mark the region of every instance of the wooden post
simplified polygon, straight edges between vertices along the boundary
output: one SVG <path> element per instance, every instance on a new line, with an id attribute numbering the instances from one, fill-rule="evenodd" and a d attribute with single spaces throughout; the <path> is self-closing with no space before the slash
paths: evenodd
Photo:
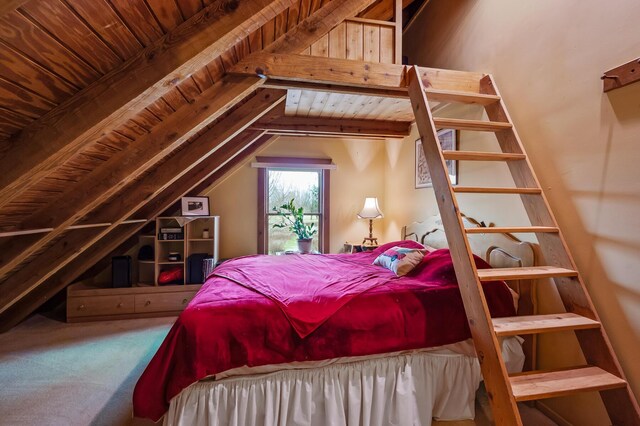
<path id="1" fill-rule="evenodd" d="M 402 11 L 403 9 L 402 0 L 394 0 L 394 14 L 395 26 L 394 49 L 395 59 L 394 63 L 400 65 L 402 64 L 402 34 L 403 26 Z"/>

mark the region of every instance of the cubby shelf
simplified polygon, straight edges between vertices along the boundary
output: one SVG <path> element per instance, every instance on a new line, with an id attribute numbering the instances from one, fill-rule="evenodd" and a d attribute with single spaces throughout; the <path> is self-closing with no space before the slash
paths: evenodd
<path id="1" fill-rule="evenodd" d="M 155 252 L 155 267 L 153 279 L 154 284 L 158 286 L 158 278 L 163 271 L 180 266 L 183 268 L 183 275 L 182 284 L 189 284 L 188 260 L 191 255 L 199 253 L 208 255 L 218 261 L 218 238 L 219 216 L 204 216 L 195 218 L 179 217 L 156 217 Z M 182 228 L 184 238 L 175 240 L 160 240 L 158 237 L 162 228 Z M 167 259 L 173 251 L 180 255 L 181 261 L 168 261 Z M 208 237 L 203 239 L 203 233 L 208 232 Z"/>

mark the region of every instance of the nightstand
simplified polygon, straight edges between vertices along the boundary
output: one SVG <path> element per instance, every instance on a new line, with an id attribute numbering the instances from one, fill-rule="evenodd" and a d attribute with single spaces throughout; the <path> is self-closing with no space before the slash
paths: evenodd
<path id="1" fill-rule="evenodd" d="M 343 249 L 344 253 L 354 253 L 370 251 L 375 249 L 380 246 L 378 245 L 365 245 L 358 243 L 352 243 L 346 242 Z"/>

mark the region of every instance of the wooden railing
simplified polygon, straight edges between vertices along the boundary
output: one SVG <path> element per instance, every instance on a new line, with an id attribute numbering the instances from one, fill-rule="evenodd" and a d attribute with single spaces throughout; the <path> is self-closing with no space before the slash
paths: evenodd
<path id="1" fill-rule="evenodd" d="M 401 63 L 401 32 L 397 30 L 396 22 L 382 21 L 360 18 L 349 18 L 335 28 L 329 33 L 315 43 L 304 53 L 309 55 L 323 57 L 358 60 L 369 62 L 396 64 Z"/>

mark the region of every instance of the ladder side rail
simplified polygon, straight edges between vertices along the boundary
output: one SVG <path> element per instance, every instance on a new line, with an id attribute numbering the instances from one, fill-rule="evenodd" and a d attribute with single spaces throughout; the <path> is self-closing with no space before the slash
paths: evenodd
<path id="1" fill-rule="evenodd" d="M 626 380 L 604 328 L 584 330 L 575 330 L 575 334 L 587 362 Z M 566 310 L 601 322 L 582 279 L 580 275 L 576 277 L 554 277 L 555 283 Z M 605 406 L 613 424 L 628 425 L 640 425 L 640 410 L 628 383 L 626 388 L 610 390 L 600 392 Z M 577 270 L 561 231 L 555 234 L 548 233 L 537 235 L 541 250 L 546 261 L 556 266 Z M 520 195 L 532 226 L 550 226 L 559 228 L 543 191 L 540 195 Z M 507 163 L 517 187 L 541 187 L 528 157 L 523 161 L 513 161 Z M 498 142 L 503 152 L 527 154 L 514 126 L 508 130 L 496 132 Z M 501 101 L 485 106 L 489 120 L 513 123 L 501 97 Z M 498 89 L 491 75 L 487 75 L 480 81 L 480 92 L 500 96 Z M 635 412 L 627 408 L 634 407 Z"/>
<path id="2" fill-rule="evenodd" d="M 431 175 L 438 205 L 452 257 L 453 263 L 469 325 L 488 392 L 496 424 L 501 425 L 522 425 L 522 423 L 501 354 L 499 342 L 493 331 L 493 326 L 491 318 L 477 273 L 472 253 L 465 232 L 460 212 L 449 179 L 446 165 L 439 143 L 435 126 L 425 93 L 425 88 L 418 69 L 414 66 L 408 70 L 409 86 L 409 95 L 421 138 L 424 152 Z"/>

